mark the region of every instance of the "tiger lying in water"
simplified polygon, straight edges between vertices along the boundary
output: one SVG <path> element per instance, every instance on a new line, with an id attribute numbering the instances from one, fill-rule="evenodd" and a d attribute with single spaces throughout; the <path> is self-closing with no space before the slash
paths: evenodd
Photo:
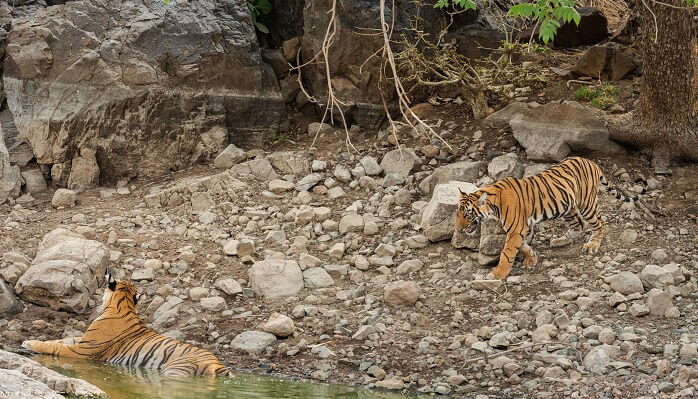
<path id="1" fill-rule="evenodd" d="M 591 226 L 592 234 L 588 242 L 584 244 L 584 250 L 594 254 L 598 251 L 606 231 L 599 215 L 597 200 L 599 182 L 612 192 L 599 166 L 591 160 L 575 157 L 567 159 L 535 176 L 519 179 L 509 177 L 498 181 L 471 194 L 461 192 L 456 218 L 456 230 L 472 234 L 482 219 L 495 219 L 499 221 L 506 233 L 506 243 L 501 253 L 498 265 L 492 272 L 493 276 L 499 279 L 505 279 L 509 274 L 514 260 L 519 250 L 524 254 L 524 266 L 531 267 L 537 265 L 537 256 L 531 247 L 525 241 L 532 232 L 534 224 L 546 220 L 562 217 L 570 223 L 570 228 L 583 227 L 585 222 Z M 617 198 L 625 197 L 625 201 L 636 201 L 638 197 L 630 198 L 615 190 Z"/>
<path id="2" fill-rule="evenodd" d="M 121 366 L 157 369 L 167 376 L 220 376 L 229 374 L 229 370 L 210 352 L 159 334 L 147 328 L 136 313 L 137 296 L 135 287 L 125 281 L 115 281 L 107 270 L 106 277 L 108 284 L 104 294 L 101 314 L 89 326 L 86 333 L 72 344 L 64 344 L 62 340 L 47 341 L 43 342 L 34 340 L 24 341 L 22 346 L 35 352 L 67 357 L 98 360 Z"/>

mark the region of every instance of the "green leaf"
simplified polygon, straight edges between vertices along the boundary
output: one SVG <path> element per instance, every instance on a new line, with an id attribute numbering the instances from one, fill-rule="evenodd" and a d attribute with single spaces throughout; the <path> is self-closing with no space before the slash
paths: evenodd
<path id="1" fill-rule="evenodd" d="M 259 31 L 260 31 L 267 34 L 270 32 L 267 26 L 257 21 L 255 21 L 255 25 Z"/>
<path id="2" fill-rule="evenodd" d="M 508 12 L 510 16 L 515 17 L 529 17 L 533 16 L 536 10 L 536 5 L 529 3 L 522 3 L 511 7 Z"/>
<path id="3" fill-rule="evenodd" d="M 581 18 L 579 14 L 574 8 L 565 6 L 561 6 L 553 10 L 553 17 L 558 20 L 560 20 L 566 23 L 573 21 L 578 25 Z"/>
<path id="4" fill-rule="evenodd" d="M 261 14 L 265 15 L 270 13 L 272 9 L 272 5 L 269 0 L 256 0 L 255 3 L 255 8 L 257 8 Z"/>
<path id="5" fill-rule="evenodd" d="M 164 4 L 167 5 L 169 5 L 169 0 L 164 0 Z"/>
<path id="6" fill-rule="evenodd" d="M 539 32 L 539 36 L 546 44 L 550 41 L 554 39 L 556 33 L 559 26 L 558 22 L 552 19 L 544 19 L 540 26 Z"/>
<path id="7" fill-rule="evenodd" d="M 444 8 L 448 7 L 449 3 L 449 0 L 438 0 L 434 5 L 433 7 L 436 8 Z"/>
<path id="8" fill-rule="evenodd" d="M 465 10 L 475 10 L 476 8 L 476 4 L 471 0 L 453 0 L 455 4 Z"/>

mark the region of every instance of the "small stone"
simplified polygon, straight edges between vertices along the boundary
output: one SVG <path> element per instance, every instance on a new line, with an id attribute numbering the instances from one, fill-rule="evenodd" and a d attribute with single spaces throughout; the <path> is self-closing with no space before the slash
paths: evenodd
<path id="1" fill-rule="evenodd" d="M 237 335 L 231 343 L 231 347 L 236 350 L 251 353 L 262 353 L 266 347 L 273 345 L 276 341 L 276 337 L 272 334 L 266 332 L 256 331 L 247 331 Z"/>
<path id="2" fill-rule="evenodd" d="M 634 230 L 630 229 L 626 229 L 621 233 L 620 240 L 627 245 L 633 244 L 637 239 L 638 235 L 638 233 Z"/>
<path id="3" fill-rule="evenodd" d="M 387 284 L 384 289 L 384 301 L 389 304 L 395 306 L 408 305 L 412 305 L 417 301 L 419 294 L 419 288 L 414 281 L 398 281 Z"/>
<path id="4" fill-rule="evenodd" d="M 365 156 L 359 161 L 361 165 L 365 171 L 366 175 L 371 176 L 380 175 L 383 170 L 380 166 L 375 158 L 370 156 Z"/>
<path id="5" fill-rule="evenodd" d="M 58 189 L 54 194 L 52 200 L 52 206 L 56 208 L 62 207 L 65 208 L 69 208 L 75 206 L 77 201 L 77 194 L 75 191 L 66 189 Z"/>
<path id="6" fill-rule="evenodd" d="M 626 295 L 634 293 L 640 293 L 644 292 L 644 288 L 642 282 L 638 276 L 631 272 L 625 271 L 609 277 L 605 281 L 616 291 L 622 294 Z"/>
<path id="7" fill-rule="evenodd" d="M 293 183 L 285 180 L 278 179 L 274 179 L 269 182 L 268 187 L 269 191 L 274 193 L 279 194 L 292 190 L 295 186 Z"/>
<path id="8" fill-rule="evenodd" d="M 295 326 L 293 320 L 287 316 L 277 313 L 273 313 L 270 317 L 262 326 L 262 330 L 273 334 L 278 337 L 287 337 L 291 335 L 295 332 Z"/>
<path id="9" fill-rule="evenodd" d="M 667 250 L 661 249 L 663 248 L 658 248 L 652 252 L 651 257 L 654 261 L 660 264 L 665 264 L 669 257 L 666 251 Z"/>
<path id="10" fill-rule="evenodd" d="M 322 288 L 329 287 L 334 285 L 334 279 L 329 275 L 325 269 L 319 267 L 315 267 L 303 271 L 303 279 L 306 287 L 310 289 Z"/>
<path id="11" fill-rule="evenodd" d="M 649 307 L 643 303 L 634 303 L 634 304 L 630 306 L 629 311 L 632 315 L 636 317 L 640 317 L 648 315 L 650 312 Z"/>
<path id="12" fill-rule="evenodd" d="M 503 281 L 498 279 L 492 280 L 473 280 L 471 283 L 471 288 L 478 290 L 495 290 L 503 285 Z"/>
<path id="13" fill-rule="evenodd" d="M 655 288 L 648 293 L 647 300 L 647 305 L 649 309 L 650 315 L 659 316 L 664 317 L 669 309 L 674 306 L 673 305 L 671 296 L 668 292 Z"/>
<path id="14" fill-rule="evenodd" d="M 243 293 L 242 292 L 242 288 L 240 284 L 234 279 L 230 278 L 221 278 L 215 281 L 214 286 L 221 291 L 226 294 L 231 296 Z"/>
<path id="15" fill-rule="evenodd" d="M 350 232 L 362 232 L 364 225 L 364 220 L 362 216 L 354 213 L 353 214 L 349 214 L 342 217 L 339 224 L 339 232 L 343 234 Z"/>
<path id="16" fill-rule="evenodd" d="M 152 281 L 154 278 L 154 273 L 153 269 L 149 268 L 141 268 L 143 269 L 138 269 L 133 272 L 131 278 L 134 281 L 140 281 L 145 280 Z"/>
<path id="17" fill-rule="evenodd" d="M 224 298 L 216 296 L 217 297 L 212 297 L 202 298 L 200 301 L 202 308 L 209 311 L 216 312 L 224 310 L 226 306 L 226 303 Z"/>
<path id="18" fill-rule="evenodd" d="M 221 169 L 229 169 L 234 165 L 239 163 L 243 161 L 247 158 L 245 151 L 237 147 L 233 144 L 230 144 L 215 158 L 214 163 L 214 167 Z"/>

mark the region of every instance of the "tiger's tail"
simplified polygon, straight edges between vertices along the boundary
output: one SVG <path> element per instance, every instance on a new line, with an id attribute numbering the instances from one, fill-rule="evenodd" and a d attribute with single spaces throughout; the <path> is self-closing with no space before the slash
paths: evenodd
<path id="1" fill-rule="evenodd" d="M 639 194 L 632 196 L 626 194 L 616 187 L 609 184 L 609 183 L 602 173 L 600 176 L 600 182 L 607 192 L 609 192 L 617 198 L 615 199 L 621 200 L 621 199 L 625 202 L 637 202 L 641 196 L 645 194 L 647 190 L 647 182 L 642 178 L 635 179 L 635 183 L 638 183 L 642 185 L 642 190 Z"/>

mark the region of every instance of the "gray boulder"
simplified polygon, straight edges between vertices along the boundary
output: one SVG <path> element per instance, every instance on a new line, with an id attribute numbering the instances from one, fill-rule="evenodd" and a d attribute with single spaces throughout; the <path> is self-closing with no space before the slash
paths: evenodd
<path id="1" fill-rule="evenodd" d="M 303 275 L 297 262 L 291 260 L 275 259 L 269 259 L 262 261 L 256 262 L 248 271 L 249 282 L 256 295 L 273 299 L 297 295 L 304 288 Z"/>
<path id="2" fill-rule="evenodd" d="M 575 102 L 567 102 L 562 104 L 552 103 L 519 112 L 511 119 L 510 124 L 515 138 L 526 150 L 528 159 L 548 161 L 560 161 L 574 151 L 595 152 L 608 155 L 623 152 L 622 147 L 609 139 L 609 133 L 603 122 L 596 112 Z"/>
<path id="3" fill-rule="evenodd" d="M 455 229 L 456 211 L 460 196 L 459 189 L 464 192 L 469 193 L 475 192 L 477 188 L 474 184 L 465 182 L 454 182 L 437 185 L 430 201 L 421 211 L 421 226 L 426 237 L 432 242 L 444 240 L 451 238 Z"/>
<path id="4" fill-rule="evenodd" d="M 17 294 L 25 300 L 42 306 L 46 306 L 56 310 L 63 310 L 78 313 L 86 313 L 90 296 L 95 293 L 103 279 L 109 259 L 109 250 L 102 244 L 96 241 L 85 239 L 82 235 L 60 228 L 47 234 L 39 245 L 37 254 L 29 269 L 19 279 L 15 287 Z"/>
<path id="5" fill-rule="evenodd" d="M 380 166 L 388 177 L 389 174 L 396 174 L 404 177 L 408 176 L 413 169 L 420 164 L 420 159 L 416 154 L 412 148 L 403 148 L 399 149 L 393 150 L 385 154 L 381 161 Z"/>
<path id="6" fill-rule="evenodd" d="M 11 288 L 6 285 L 4 280 L 0 279 L 0 317 L 10 316 L 21 312 L 23 308 L 20 302 L 16 298 Z"/>
<path id="7" fill-rule="evenodd" d="M 263 352 L 268 346 L 273 345 L 276 341 L 275 335 L 267 332 L 257 331 L 246 331 L 239 334 L 231 341 L 231 347 L 236 350 L 249 353 L 256 354 Z"/>

